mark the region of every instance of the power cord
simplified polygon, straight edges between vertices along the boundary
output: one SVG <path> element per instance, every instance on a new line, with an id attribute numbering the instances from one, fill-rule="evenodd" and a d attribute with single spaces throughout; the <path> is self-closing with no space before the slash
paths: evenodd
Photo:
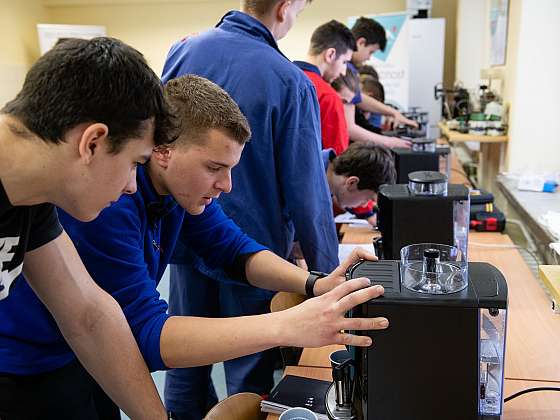
<path id="1" fill-rule="evenodd" d="M 560 391 L 560 387 L 536 387 L 532 388 L 529 388 L 518 392 L 511 395 L 511 396 L 507 397 L 504 399 L 504 403 L 509 401 L 517 397 L 527 393 L 541 391 Z"/>
<path id="2" fill-rule="evenodd" d="M 541 263 L 538 257 L 535 252 L 531 250 L 526 247 L 518 246 L 519 245 L 499 244 L 490 244 L 474 242 L 468 242 L 468 244 L 474 246 L 479 247 L 494 248 L 513 249 L 517 249 L 522 250 L 526 252 L 533 258 L 537 265 L 541 265 Z"/>

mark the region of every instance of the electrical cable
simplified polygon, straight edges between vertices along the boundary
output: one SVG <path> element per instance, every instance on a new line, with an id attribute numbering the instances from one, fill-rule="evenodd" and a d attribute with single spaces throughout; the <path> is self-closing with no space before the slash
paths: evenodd
<path id="1" fill-rule="evenodd" d="M 527 393 L 541 391 L 560 391 L 560 387 L 533 387 L 535 388 L 530 388 L 520 391 L 509 396 L 504 399 L 504 403 L 505 403 L 517 397 Z"/>

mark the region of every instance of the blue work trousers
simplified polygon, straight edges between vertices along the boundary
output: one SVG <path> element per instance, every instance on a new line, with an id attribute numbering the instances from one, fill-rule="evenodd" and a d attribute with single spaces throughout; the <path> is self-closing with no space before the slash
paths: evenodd
<path id="1" fill-rule="evenodd" d="M 248 286 L 222 283 L 206 276 L 190 265 L 171 264 L 170 269 L 169 315 L 211 317 L 230 317 L 261 314 L 269 312 L 271 293 Z M 212 365 L 193 368 L 172 369 L 167 372 L 165 382 L 165 403 L 167 408 L 177 415 L 180 420 L 200 420 L 218 401 L 211 377 Z M 279 354 L 277 348 L 224 362 L 227 391 L 228 395 L 243 392 L 252 392 L 262 395 L 268 394 L 273 386 L 273 373 Z"/>

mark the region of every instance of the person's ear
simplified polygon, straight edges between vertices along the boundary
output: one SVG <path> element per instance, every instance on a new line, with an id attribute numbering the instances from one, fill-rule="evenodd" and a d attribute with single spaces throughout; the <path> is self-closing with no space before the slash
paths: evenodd
<path id="1" fill-rule="evenodd" d="M 172 148 L 168 146 L 158 146 L 153 149 L 152 153 L 151 160 L 157 163 L 161 167 L 165 169 L 168 167 L 171 156 L 173 152 Z"/>
<path id="2" fill-rule="evenodd" d="M 107 125 L 102 123 L 92 123 L 94 124 L 87 125 L 83 131 L 82 131 L 78 141 L 78 151 L 80 158 L 84 163 L 89 164 L 93 159 L 96 156 L 100 153 L 103 147 L 108 148 L 108 136 L 109 130 Z"/>
<path id="3" fill-rule="evenodd" d="M 325 61 L 327 64 L 331 64 L 335 61 L 336 61 L 337 56 L 336 49 L 334 48 L 328 48 L 324 53 L 324 57 Z"/>
<path id="4" fill-rule="evenodd" d="M 358 189 L 359 177 L 355 176 L 350 176 L 346 179 L 345 183 L 347 187 L 348 191 L 352 192 L 357 190 Z"/>
<path id="5" fill-rule="evenodd" d="M 360 37 L 356 40 L 356 44 L 358 48 L 358 49 L 366 47 L 367 44 L 366 43 L 367 41 L 365 37 Z"/>
<path id="6" fill-rule="evenodd" d="M 292 0 L 283 0 L 279 2 L 279 3 L 276 10 L 276 17 L 278 21 L 282 23 L 286 20 L 286 15 L 287 17 L 288 10 L 292 3 Z"/>

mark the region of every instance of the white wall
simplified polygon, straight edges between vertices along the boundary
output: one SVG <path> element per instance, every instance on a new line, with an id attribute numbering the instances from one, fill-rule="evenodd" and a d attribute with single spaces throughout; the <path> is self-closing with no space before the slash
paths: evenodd
<path id="1" fill-rule="evenodd" d="M 560 48 L 558 44 L 560 39 L 560 0 L 509 0 L 508 28 L 506 62 L 504 66 L 492 67 L 488 73 L 503 79 L 502 93 L 505 104 L 509 105 L 509 141 L 507 147 L 505 171 L 560 171 L 560 141 L 555 133 L 555 124 L 560 114 L 560 66 L 559 62 Z M 459 0 L 457 22 L 456 80 L 461 80 L 466 88 L 474 89 L 479 84 L 481 70 L 489 68 L 490 45 L 489 26 L 490 0 Z"/>
<path id="2" fill-rule="evenodd" d="M 516 80 L 514 81 L 510 123 L 509 171 L 527 170 L 536 171 L 560 171 L 560 137 L 558 133 L 558 124 L 560 113 L 560 2 L 556 0 L 523 0 L 521 6 L 521 15 L 517 51 L 517 63 Z"/>
<path id="3" fill-rule="evenodd" d="M 468 89 L 477 87 L 480 79 L 480 69 L 487 67 L 488 59 L 485 60 L 484 50 L 487 43 L 486 41 L 488 24 L 486 10 L 486 6 L 487 0 L 459 0 L 458 6 L 457 25 L 456 66 L 456 81 L 462 82 L 464 87 Z"/>

